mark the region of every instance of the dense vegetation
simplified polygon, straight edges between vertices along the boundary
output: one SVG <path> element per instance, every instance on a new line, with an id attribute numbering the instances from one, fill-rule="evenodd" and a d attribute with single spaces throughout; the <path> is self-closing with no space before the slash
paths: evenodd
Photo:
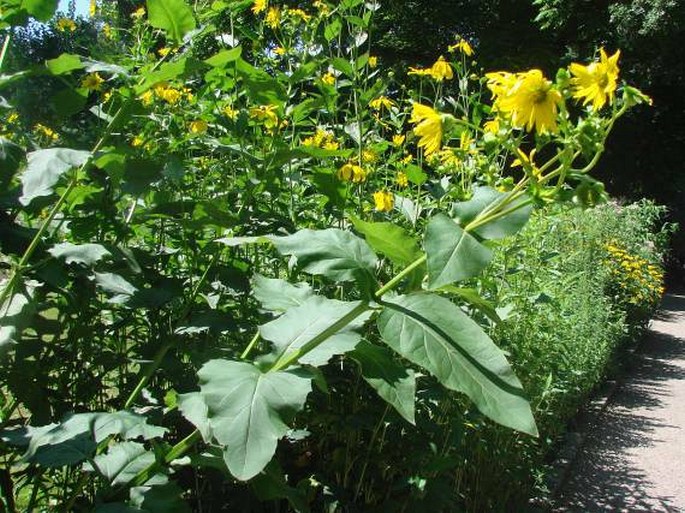
<path id="1" fill-rule="evenodd" d="M 620 53 L 599 48 L 595 57 L 544 73 L 537 68 L 481 74 L 470 38 L 452 37 L 426 65 L 390 69 L 376 44 L 378 5 L 355 0 L 285 4 L 263 0 L 235 2 L 92 2 L 89 19 L 54 13 L 52 1 L 1 1 L 4 43 L 0 58 L 1 272 L 0 298 L 2 501 L 8 511 L 92 511 L 96 512 L 253 511 L 502 511 L 523 508 L 534 489 L 542 495 L 545 456 L 570 417 L 603 377 L 614 354 L 643 327 L 663 293 L 662 261 L 670 228 L 661 226 L 662 209 L 649 202 L 626 206 L 607 203 L 603 184 L 588 174 L 601 160 L 608 136 L 626 112 L 651 100 L 619 78 Z"/>

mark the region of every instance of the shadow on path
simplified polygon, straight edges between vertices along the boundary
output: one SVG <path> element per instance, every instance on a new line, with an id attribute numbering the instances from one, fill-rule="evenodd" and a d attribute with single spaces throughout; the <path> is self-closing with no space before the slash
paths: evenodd
<path id="1" fill-rule="evenodd" d="M 589 425 L 587 439 L 556 502 L 555 512 L 685 512 L 685 430 L 685 309 L 685 296 L 669 295 L 664 298 L 661 310 L 626 370 L 626 376 L 604 411 Z"/>

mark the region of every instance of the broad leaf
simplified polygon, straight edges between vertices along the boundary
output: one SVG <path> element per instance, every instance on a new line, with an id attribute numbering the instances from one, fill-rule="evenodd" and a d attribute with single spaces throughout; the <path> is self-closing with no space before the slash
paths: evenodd
<path id="1" fill-rule="evenodd" d="M 273 237 L 272 240 L 281 254 L 297 256 L 297 264 L 302 271 L 315 275 L 322 275 L 336 281 L 356 281 L 361 284 L 369 285 L 373 279 L 374 268 L 377 264 L 377 257 L 365 241 L 349 232 L 333 228 L 324 230 L 315 230 L 305 229 L 287 237 Z"/>
<path id="2" fill-rule="evenodd" d="M 196 28 L 196 24 L 192 10 L 184 0 L 147 0 L 148 14 L 148 21 L 151 26 L 164 30 L 169 38 L 181 44 L 185 35 Z"/>
<path id="3" fill-rule="evenodd" d="M 146 486 L 134 487 L 130 489 L 130 505 L 140 509 L 140 511 L 146 513 L 190 513 L 191 509 L 183 497 L 183 492 L 180 487 L 173 482 L 161 482 Z M 155 476 L 155 481 L 162 481 L 162 477 L 166 480 L 165 476 Z"/>
<path id="4" fill-rule="evenodd" d="M 460 296 L 474 307 L 479 310 L 494 322 L 498 323 L 502 321 L 498 314 L 495 306 L 487 300 L 481 297 L 475 289 L 467 288 L 461 288 L 450 285 L 442 288 L 441 291 L 443 291 Z"/>
<path id="5" fill-rule="evenodd" d="M 205 441 L 210 442 L 212 435 L 208 417 L 209 411 L 207 405 L 204 401 L 200 392 L 190 392 L 192 393 L 180 394 L 177 396 L 178 406 L 179 410 L 187 420 L 197 427 Z"/>
<path id="6" fill-rule="evenodd" d="M 447 216 L 443 214 L 438 214 L 429 221 L 425 234 L 425 248 L 427 256 L 428 278 L 429 289 L 434 289 L 479 275 L 492 259 L 492 252 Z"/>
<path id="7" fill-rule="evenodd" d="M 89 157 L 90 153 L 86 151 L 81 151 L 62 148 L 52 148 L 29 153 L 27 157 L 27 166 L 21 177 L 23 188 L 19 200 L 21 204 L 27 206 L 34 198 L 51 195 L 61 176 L 71 169 L 83 165 Z"/>
<path id="8" fill-rule="evenodd" d="M 67 242 L 53 245 L 53 247 L 47 251 L 55 258 L 63 258 L 67 264 L 78 263 L 89 266 L 93 265 L 106 256 L 111 256 L 111 253 L 103 246 L 99 244 L 88 243 L 84 244 L 74 244 Z"/>
<path id="9" fill-rule="evenodd" d="M 46 61 L 46 66 L 52 75 L 59 75 L 66 74 L 76 70 L 82 69 L 86 66 L 81 60 L 80 55 L 63 53 L 59 57 L 52 59 Z"/>
<path id="10" fill-rule="evenodd" d="M 524 195 L 504 207 L 505 211 L 519 207 L 505 216 L 485 224 L 475 229 L 474 233 L 485 239 L 499 239 L 516 233 L 527 223 L 532 211 L 532 205 L 528 204 L 529 198 Z M 491 208 L 506 197 L 508 193 L 500 192 L 490 187 L 484 186 L 475 188 L 473 197 L 469 201 L 453 204 L 453 214 L 460 226 L 465 226 L 472 221 L 487 208 Z"/>
<path id="11" fill-rule="evenodd" d="M 58 0 L 21 0 L 21 7 L 25 9 L 28 13 L 37 20 L 43 22 L 47 22 L 51 18 L 58 6 Z"/>
<path id="12" fill-rule="evenodd" d="M 313 296 L 314 294 L 309 284 L 305 283 L 292 284 L 284 280 L 267 278 L 261 275 L 257 274 L 253 277 L 252 291 L 253 295 L 261 304 L 264 309 L 274 312 L 284 312 L 290 308 L 301 305 L 304 301 Z"/>
<path id="13" fill-rule="evenodd" d="M 362 341 L 350 355 L 354 359 L 358 361 L 361 366 L 363 378 L 371 387 L 375 389 L 379 396 L 395 408 L 397 412 L 409 422 L 415 424 L 415 401 L 416 381 L 414 371 L 406 368 L 396 361 L 391 352 L 384 348 L 365 341 Z"/>
<path id="14" fill-rule="evenodd" d="M 130 283 L 120 275 L 113 273 L 100 273 L 96 272 L 94 275 L 96 285 L 111 296 L 109 300 L 110 303 L 119 304 L 127 302 L 138 290 L 135 286 Z"/>
<path id="15" fill-rule="evenodd" d="M 93 460 L 100 473 L 108 479 L 111 485 L 124 484 L 129 482 L 141 471 L 146 468 L 151 464 L 155 462 L 155 457 L 154 453 L 147 450 L 143 444 L 132 442 L 122 442 L 109 447 L 107 453 L 96 455 Z M 83 467 L 87 470 L 93 470 L 93 466 L 87 462 Z"/>
<path id="16" fill-rule="evenodd" d="M 4 304 L 0 305 L 0 352 L 19 342 L 22 330 L 28 325 L 35 310 L 35 305 L 33 299 L 35 290 L 40 284 L 34 281 L 28 281 L 21 284 L 18 290 L 14 290 Z M 1 290 L 8 285 L 4 282 Z"/>
<path id="17" fill-rule="evenodd" d="M 394 263 L 399 266 L 407 266 L 423 255 L 417 243 L 403 228 L 392 223 L 385 222 L 369 223 L 352 216 L 351 220 L 356 230 L 364 235 L 367 243 L 370 245 L 372 249 L 386 256 Z"/>
<path id="18" fill-rule="evenodd" d="M 537 436 L 537 430 L 530 406 L 524 395 L 521 385 L 502 352 L 479 326 L 449 300 L 433 294 L 419 293 L 395 298 L 388 302 L 377 322 L 382 338 L 391 348 L 410 361 L 422 367 L 432 374 L 447 388 L 467 394 L 482 413 L 501 424 L 526 433 Z"/>
<path id="19" fill-rule="evenodd" d="M 363 326 L 369 315 L 364 312 L 362 301 L 346 302 L 328 299 L 320 296 L 312 296 L 299 305 L 286 311 L 282 316 L 260 327 L 259 331 L 262 338 L 274 343 L 274 351 L 271 356 L 275 359 L 281 358 L 305 351 L 312 346 L 316 346 L 300 357 L 298 361 L 303 364 L 318 366 L 324 365 L 335 355 L 345 353 L 353 349 L 361 339 L 361 335 L 355 331 Z"/>
<path id="20" fill-rule="evenodd" d="M 206 363 L 199 371 L 201 394 L 208 407 L 211 431 L 216 441 L 224 447 L 224 458 L 230 471 L 237 479 L 248 480 L 262 471 L 274 455 L 278 440 L 288 432 L 287 421 L 302 408 L 311 389 L 311 380 L 293 371 L 281 371 L 264 373 L 250 363 L 221 360 L 213 360 Z"/>
<path id="21" fill-rule="evenodd" d="M 221 51 L 214 55 L 204 60 L 204 62 L 210 66 L 215 67 L 223 67 L 232 62 L 235 62 L 241 55 L 242 49 L 239 45 L 238 47 L 226 50 Z"/>

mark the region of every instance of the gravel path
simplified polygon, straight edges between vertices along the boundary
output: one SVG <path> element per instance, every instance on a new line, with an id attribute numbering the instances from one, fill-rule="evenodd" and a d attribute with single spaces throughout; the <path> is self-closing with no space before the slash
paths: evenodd
<path id="1" fill-rule="evenodd" d="M 654 320 L 646 339 L 635 354 L 624 380 L 588 432 L 588 437 L 556 502 L 555 512 L 685 512 L 685 295 L 668 294 L 664 299 L 660 312 Z"/>

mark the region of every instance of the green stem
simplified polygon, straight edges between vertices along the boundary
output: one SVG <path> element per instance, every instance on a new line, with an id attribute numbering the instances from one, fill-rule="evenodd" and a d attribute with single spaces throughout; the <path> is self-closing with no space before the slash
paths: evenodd
<path id="1" fill-rule="evenodd" d="M 260 337 L 260 335 L 259 331 L 257 331 L 246 348 L 243 352 L 240 357 L 243 360 L 247 358 L 254 347 L 258 341 Z"/>
<path id="2" fill-rule="evenodd" d="M 416 260 L 410 264 L 393 278 L 385 285 L 381 288 L 375 293 L 375 297 L 379 299 L 388 292 L 394 289 L 399 283 L 416 269 L 425 263 L 428 257 L 424 254 L 424 255 Z"/>
<path id="3" fill-rule="evenodd" d="M 8 33 L 5 37 L 2 47 L 0 51 L 0 70 L 2 69 L 4 62 L 5 57 L 8 50 L 9 45 L 11 37 L 11 33 Z"/>

